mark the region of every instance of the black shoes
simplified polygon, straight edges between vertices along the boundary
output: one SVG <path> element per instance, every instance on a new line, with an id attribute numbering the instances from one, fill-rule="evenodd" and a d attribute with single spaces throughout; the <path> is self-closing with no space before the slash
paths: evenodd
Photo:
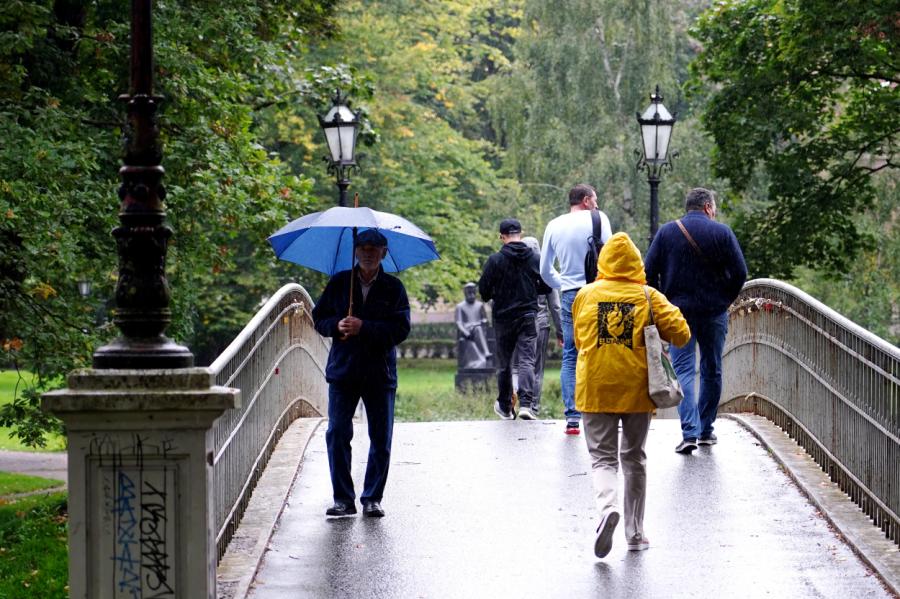
<path id="1" fill-rule="evenodd" d="M 326 516 L 331 516 L 336 517 L 355 515 L 358 512 L 354 504 L 347 504 L 340 502 L 335 502 L 334 505 L 326 510 Z"/>
<path id="2" fill-rule="evenodd" d="M 679 443 L 674 450 L 678 453 L 687 455 L 692 453 L 698 447 L 696 439 L 686 439 Z"/>
<path id="3" fill-rule="evenodd" d="M 372 502 L 368 502 L 363 505 L 363 512 L 364 516 L 369 517 L 373 517 L 380 518 L 385 516 L 385 513 L 379 502 L 374 501 Z"/>
<path id="4" fill-rule="evenodd" d="M 698 440 L 698 445 L 715 445 L 717 442 L 717 436 L 713 433 L 711 433 L 707 436 L 701 436 Z"/>
<path id="5" fill-rule="evenodd" d="M 326 516 L 335 517 L 351 516 L 356 514 L 357 510 L 354 504 L 346 504 L 342 502 L 336 501 L 333 506 L 326 510 Z M 363 516 L 380 518 L 385 516 L 385 512 L 378 501 L 372 501 L 363 503 Z"/>

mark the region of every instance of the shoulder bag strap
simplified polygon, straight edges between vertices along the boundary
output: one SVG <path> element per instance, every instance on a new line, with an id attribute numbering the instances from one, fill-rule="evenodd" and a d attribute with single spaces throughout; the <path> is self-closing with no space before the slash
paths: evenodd
<path id="1" fill-rule="evenodd" d="M 700 248 L 681 221 L 680 219 L 676 219 L 676 223 L 696 254 L 702 258 L 702 259 L 706 260 L 706 257 Z"/>
<path id="2" fill-rule="evenodd" d="M 649 317 L 650 318 L 649 325 L 654 325 L 654 318 L 651 300 L 650 299 L 650 295 L 647 286 L 643 286 L 643 290 L 648 303 Z"/>
<path id="3" fill-rule="evenodd" d="M 695 253 L 712 272 L 714 277 L 718 278 L 721 276 L 716 267 L 695 241 L 681 221 L 681 220 L 677 218 L 676 223 L 687 240 Z"/>

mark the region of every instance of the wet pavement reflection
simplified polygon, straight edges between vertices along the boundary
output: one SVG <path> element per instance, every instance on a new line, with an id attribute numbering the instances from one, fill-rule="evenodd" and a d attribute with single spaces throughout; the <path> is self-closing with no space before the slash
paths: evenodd
<path id="1" fill-rule="evenodd" d="M 681 436 L 678 420 L 653 420 L 648 441 L 648 498 L 644 525 L 652 547 L 646 552 L 627 552 L 620 524 L 611 553 L 602 561 L 592 556 L 593 536 L 597 523 L 584 438 L 565 436 L 560 421 L 498 421 L 398 424 L 395 429 L 392 465 L 383 505 L 387 517 L 326 519 L 323 512 L 332 503 L 323 425 L 312 438 L 302 468 L 250 594 L 254 599 L 337 598 L 577 598 L 846 597 L 890 597 L 871 573 L 846 546 L 752 436 L 731 420 L 718 420 L 719 445 L 683 457 L 673 451 Z M 360 491 L 368 446 L 364 425 L 356 428 L 354 443 L 354 478 Z"/>

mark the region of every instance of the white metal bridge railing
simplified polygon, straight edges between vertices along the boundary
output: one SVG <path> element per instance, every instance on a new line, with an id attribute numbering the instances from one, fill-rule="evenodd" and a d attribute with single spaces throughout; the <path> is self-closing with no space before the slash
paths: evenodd
<path id="1" fill-rule="evenodd" d="M 777 280 L 761 279 L 748 282 L 730 310 L 729 331 L 723 362 L 724 387 L 720 412 L 750 411 L 768 418 L 804 447 L 820 466 L 881 529 L 887 537 L 900 545 L 900 358 L 900 349 L 858 326 L 800 290 Z"/>
<path id="2" fill-rule="evenodd" d="M 293 420 L 303 416 L 320 416 L 327 412 L 327 386 L 324 373 L 330 342 L 318 335 L 313 326 L 311 315 L 313 303 L 308 293 L 299 285 L 289 283 L 272 296 L 228 347 L 210 367 L 216 377 L 216 384 L 241 389 L 242 406 L 219 417 L 212 430 L 214 452 L 212 457 L 216 540 L 219 560 L 236 529 L 254 488 L 277 442 Z"/>

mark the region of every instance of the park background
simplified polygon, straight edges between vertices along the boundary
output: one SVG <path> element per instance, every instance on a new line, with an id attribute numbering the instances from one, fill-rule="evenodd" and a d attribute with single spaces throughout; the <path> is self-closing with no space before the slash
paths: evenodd
<path id="1" fill-rule="evenodd" d="M 897 52 L 900 24 L 893 2 L 786 0 L 704 1 L 524 0 L 267 1 L 225 2 L 164 2 L 154 6 L 154 41 L 168 219 L 174 231 L 167 266 L 174 318 L 167 334 L 191 348 L 201 366 L 214 360 L 269 295 L 286 282 L 299 282 L 316 298 L 326 279 L 312 271 L 276 260 L 265 239 L 290 219 L 335 205 L 338 193 L 322 159 L 327 152 L 316 116 L 327 111 L 334 89 L 341 89 L 363 113 L 360 169 L 350 176 L 361 205 L 404 215 L 433 236 L 443 259 L 400 273 L 416 307 L 411 345 L 452 345 L 452 327 L 422 329 L 422 323 L 447 320 L 465 282 L 477 279 L 486 257 L 498 248 L 496 222 L 515 215 L 529 234 L 540 237 L 547 221 L 567 209 L 566 192 L 573 183 L 592 183 L 615 230 L 625 230 L 645 251 L 649 221 L 648 182 L 635 167 L 640 140 L 635 113 L 644 109 L 658 84 L 667 107 L 678 116 L 669 150 L 678 152 L 660 187 L 661 222 L 681 215 L 684 191 L 701 184 L 719 192 L 720 218 L 736 229 L 752 276 L 786 279 L 894 344 L 900 339 L 900 261 L 896 145 L 900 122 Z M 59 424 L 37 408 L 41 391 L 62 385 L 65 372 L 90 365 L 92 351 L 118 334 L 110 318 L 118 265 L 110 231 L 116 224 L 124 110 L 116 97 L 128 90 L 129 12 L 125 2 L 5 1 L 0 14 L 0 364 L 30 373 L 17 379 L 15 399 L 0 409 L 0 425 L 13 426 L 24 442 L 35 442 Z M 90 294 L 81 295 L 78 282 L 90 282 Z"/>
<path id="2" fill-rule="evenodd" d="M 477 279 L 484 260 L 497 248 L 496 227 L 500 218 L 519 217 L 527 234 L 540 237 L 548 220 L 567 209 L 566 190 L 579 181 L 593 185 L 615 230 L 625 230 L 645 251 L 649 220 L 648 183 L 635 167 L 640 140 L 636 119 L 657 84 L 677 119 L 670 149 L 679 152 L 660 186 L 661 222 L 678 217 L 686 189 L 702 184 L 719 192 L 720 218 L 734 228 L 746 255 L 751 276 L 787 280 L 890 342 L 900 343 L 900 196 L 896 153 L 900 123 L 900 14 L 895 1 L 881 0 L 354 0 L 170 0 L 154 3 L 155 89 L 164 99 L 159 115 L 169 222 L 174 230 L 167 266 L 174 320 L 167 333 L 209 365 L 268 297 L 285 282 L 298 282 L 317 298 L 325 277 L 275 259 L 265 238 L 293 218 L 335 205 L 338 194 L 321 158 L 327 153 L 316 115 L 325 113 L 338 87 L 362 110 L 361 167 L 351 177 L 361 205 L 404 215 L 433 236 L 443 259 L 400 274 L 417 308 L 401 368 L 397 412 L 402 421 L 490 418 L 490 393 L 455 393 L 451 312 L 465 282 Z M 118 96 L 128 91 L 129 6 L 121 0 L 8 0 L 0 3 L 0 412 L 0 447 L 62 449 L 60 422 L 37 408 L 41 392 L 63 385 L 65 372 L 90 365 L 93 351 L 118 334 L 110 320 L 118 261 L 110 231 L 116 226 L 124 115 Z M 57 483 L 0 474 L 0 596 L 55 598 L 66 595 L 66 494 L 22 497 L 17 494 Z M 560 418 L 558 371 L 550 362 L 541 416 Z"/>

